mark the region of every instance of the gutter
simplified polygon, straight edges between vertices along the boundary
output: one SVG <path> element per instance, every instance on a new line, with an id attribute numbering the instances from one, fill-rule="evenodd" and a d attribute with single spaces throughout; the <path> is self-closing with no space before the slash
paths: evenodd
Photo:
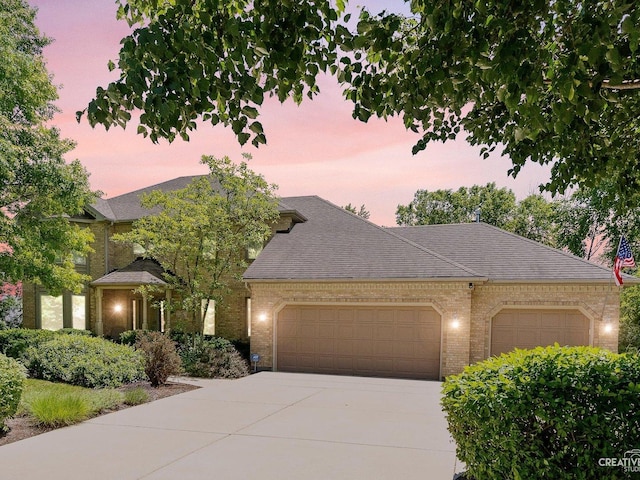
<path id="1" fill-rule="evenodd" d="M 460 278 L 444 277 L 440 278 L 434 277 L 426 278 L 422 277 L 410 278 L 321 278 L 309 279 L 291 278 L 255 279 L 243 277 L 243 281 L 250 284 L 253 283 L 355 283 L 398 283 L 402 282 L 437 283 L 460 283 L 479 284 L 486 283 L 489 279 L 486 277 L 458 277 Z"/>

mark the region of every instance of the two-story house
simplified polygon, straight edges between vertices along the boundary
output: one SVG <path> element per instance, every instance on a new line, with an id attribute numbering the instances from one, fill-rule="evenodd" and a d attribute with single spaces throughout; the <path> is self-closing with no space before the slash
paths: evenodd
<path id="1" fill-rule="evenodd" d="M 540 345 L 591 345 L 617 350 L 620 292 L 608 269 L 482 223 L 399 228 L 382 228 L 316 196 L 280 198 L 280 219 L 273 227 L 273 236 L 234 287 L 224 309 L 215 309 L 214 317 L 205 319 L 208 332 L 231 339 L 250 339 L 251 351 L 260 355 L 259 367 L 285 371 L 434 379 L 460 372 L 466 365 L 515 348 L 528 348 Z M 176 322 L 176 314 L 163 310 L 163 300 L 171 299 L 171 289 L 164 289 L 161 267 L 134 247 L 112 242 L 113 234 L 129 230 L 134 220 L 153 213 L 140 207 L 140 194 L 157 189 L 168 190 L 184 188 L 194 177 L 183 177 L 89 205 L 82 217 L 70 219 L 91 229 L 95 236 L 94 253 L 87 258 L 77 258 L 78 267 L 92 277 L 82 293 L 51 297 L 42 287 L 24 284 L 24 326 L 34 328 L 86 328 L 111 338 L 128 329 L 167 329 Z M 135 292 L 140 285 L 157 284 L 162 293 L 152 300 Z M 626 285 L 636 283 L 635 277 L 624 276 Z"/>

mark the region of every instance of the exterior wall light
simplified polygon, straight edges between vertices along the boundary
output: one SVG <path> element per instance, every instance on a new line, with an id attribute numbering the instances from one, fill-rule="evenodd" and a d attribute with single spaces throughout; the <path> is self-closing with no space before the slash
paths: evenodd
<path id="1" fill-rule="evenodd" d="M 604 324 L 603 329 L 604 333 L 610 334 L 613 330 L 613 325 L 609 322 L 608 322 Z"/>
<path id="2" fill-rule="evenodd" d="M 265 322 L 267 319 L 267 315 L 268 314 L 262 313 L 258 315 L 258 321 L 263 322 Z"/>
<path id="3" fill-rule="evenodd" d="M 456 318 L 451 321 L 450 325 L 452 329 L 457 330 L 460 326 L 460 321 Z"/>
<path id="4" fill-rule="evenodd" d="M 115 313 L 119 313 L 122 312 L 123 308 L 122 304 L 118 303 L 114 305 L 113 309 Z"/>

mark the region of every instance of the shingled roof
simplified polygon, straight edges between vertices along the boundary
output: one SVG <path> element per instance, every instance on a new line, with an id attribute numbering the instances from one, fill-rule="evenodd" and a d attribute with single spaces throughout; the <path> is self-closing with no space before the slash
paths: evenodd
<path id="1" fill-rule="evenodd" d="M 92 285 L 97 286 L 132 285 L 168 285 L 163 279 L 164 270 L 158 262 L 152 259 L 138 258 L 125 267 L 109 273 L 91 282 Z"/>
<path id="2" fill-rule="evenodd" d="M 261 280 L 286 279 L 305 280 L 330 279 L 335 280 L 358 279 L 453 279 L 471 281 L 482 280 L 483 276 L 470 269 L 397 235 L 390 230 L 382 228 L 316 196 L 282 198 L 282 202 L 307 218 L 306 222 L 297 224 L 287 233 L 277 233 L 245 273 L 245 280 Z"/>
<path id="3" fill-rule="evenodd" d="M 107 220 L 114 221 L 131 221 L 156 213 L 158 213 L 159 209 L 146 209 L 141 206 L 141 200 L 142 196 L 156 190 L 165 192 L 183 189 L 194 180 L 203 176 L 202 175 L 180 177 L 164 182 L 117 196 L 110 199 L 99 199 L 91 205 L 90 210 Z"/>
<path id="4" fill-rule="evenodd" d="M 579 281 L 612 282 L 611 270 L 566 253 L 484 223 L 467 223 L 463 224 L 433 225 L 412 227 L 396 227 L 389 230 L 446 257 L 454 260 L 478 272 L 492 280 L 501 281 Z"/>
<path id="5" fill-rule="evenodd" d="M 318 197 L 288 197 L 281 200 L 308 218 L 307 222 L 298 224 L 288 233 L 277 233 L 245 273 L 244 278 L 249 281 L 290 280 L 371 280 L 394 279 L 455 280 L 513 282 L 577 282 L 604 283 L 612 281 L 611 270 L 566 253 L 483 223 L 475 223 L 410 227 L 381 228 Z M 624 276 L 629 283 L 637 283 L 636 277 Z"/>

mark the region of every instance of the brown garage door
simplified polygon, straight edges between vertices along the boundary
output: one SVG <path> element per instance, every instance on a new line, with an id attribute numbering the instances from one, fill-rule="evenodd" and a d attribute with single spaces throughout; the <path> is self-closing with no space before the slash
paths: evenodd
<path id="1" fill-rule="evenodd" d="M 557 342 L 560 346 L 572 346 L 589 345 L 589 319 L 577 310 L 503 310 L 492 319 L 491 346 L 491 355 L 497 355 L 510 351 L 516 348 L 531 348 L 552 345 Z"/>
<path id="2" fill-rule="evenodd" d="M 285 307 L 278 315 L 277 328 L 277 369 L 281 371 L 426 379 L 438 379 L 440 359 L 440 315 L 431 307 L 385 307 L 297 305 Z"/>

